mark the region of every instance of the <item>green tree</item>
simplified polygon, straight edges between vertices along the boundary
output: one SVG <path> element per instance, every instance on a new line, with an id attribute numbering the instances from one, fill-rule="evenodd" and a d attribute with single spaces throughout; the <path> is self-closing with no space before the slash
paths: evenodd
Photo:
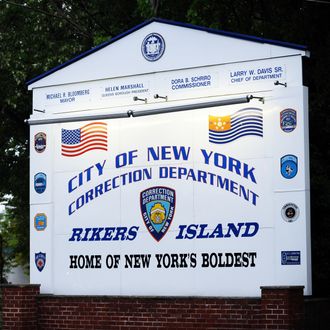
<path id="1" fill-rule="evenodd" d="M 31 95 L 27 90 L 26 82 L 33 77 L 58 65 L 101 42 L 110 38 L 141 22 L 141 18 L 136 11 L 137 6 L 133 1 L 124 0 L 119 2 L 102 0 L 89 2 L 83 1 L 36 0 L 18 1 L 0 1 L 0 96 L 0 201 L 5 201 L 8 206 L 5 216 L 5 221 L 1 224 L 3 234 L 11 238 L 4 242 L 9 245 L 11 252 L 7 259 L 8 263 L 28 265 L 29 256 L 29 148 L 28 144 L 29 128 L 23 121 L 28 118 L 32 108 Z"/>

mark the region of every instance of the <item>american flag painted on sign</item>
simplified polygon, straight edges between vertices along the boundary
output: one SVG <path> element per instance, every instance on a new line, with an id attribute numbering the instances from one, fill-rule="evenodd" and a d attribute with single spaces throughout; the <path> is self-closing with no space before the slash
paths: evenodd
<path id="1" fill-rule="evenodd" d="M 213 116 L 209 115 L 209 142 L 217 144 L 225 144 L 236 140 L 245 136 L 256 136 L 263 137 L 263 118 L 262 109 L 256 108 L 244 108 L 230 115 L 224 116 Z"/>
<path id="2" fill-rule="evenodd" d="M 78 156 L 92 150 L 102 150 L 107 151 L 108 141 L 107 128 L 107 124 L 103 122 L 93 122 L 76 129 L 70 130 L 66 129 L 62 129 L 62 133 L 61 142 L 62 140 L 61 151 L 62 155 L 68 157 L 73 157 Z"/>

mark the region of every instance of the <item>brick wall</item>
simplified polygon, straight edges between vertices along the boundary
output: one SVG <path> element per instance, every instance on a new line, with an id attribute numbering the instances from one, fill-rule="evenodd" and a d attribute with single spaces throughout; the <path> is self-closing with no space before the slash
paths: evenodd
<path id="1" fill-rule="evenodd" d="M 2 329 L 5 330 L 13 329 L 17 330 L 21 330 L 26 329 L 33 330 L 37 329 L 37 300 L 36 298 L 39 294 L 40 289 L 40 285 L 1 285 L 1 291 L 0 293 L 2 297 L 1 302 L 2 306 L 1 310 L 2 314 Z"/>
<path id="2" fill-rule="evenodd" d="M 228 329 L 232 328 L 245 329 L 255 324 L 260 306 L 259 299 L 217 299 L 211 298 L 207 299 L 149 298 L 121 298 L 59 297 L 44 296 L 39 299 L 40 325 L 42 329 L 57 329 L 59 324 L 61 329 L 135 329 Z"/>
<path id="3" fill-rule="evenodd" d="M 7 286 L 2 289 L 4 300 L 3 329 L 34 329 L 126 329 L 298 329 L 302 329 L 303 311 L 303 287 L 263 287 L 261 298 L 165 298 L 90 296 L 66 296 L 38 295 L 39 286 Z"/>
<path id="4" fill-rule="evenodd" d="M 303 329 L 304 311 L 304 306 L 303 291 L 301 287 L 284 287 L 280 288 L 272 287 L 262 287 L 261 308 L 262 324 L 268 329 L 280 329 L 277 327 L 281 326 L 281 329 Z"/>

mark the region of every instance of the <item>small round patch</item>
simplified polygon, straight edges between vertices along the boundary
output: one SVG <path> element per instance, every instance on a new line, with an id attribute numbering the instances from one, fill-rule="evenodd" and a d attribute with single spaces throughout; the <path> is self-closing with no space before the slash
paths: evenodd
<path id="1" fill-rule="evenodd" d="M 286 155 L 282 157 L 280 161 L 281 163 L 281 175 L 286 179 L 291 179 L 295 177 L 298 171 L 298 158 L 294 155 Z"/>
<path id="2" fill-rule="evenodd" d="M 160 34 L 156 33 L 151 33 L 145 37 L 142 43 L 141 48 L 142 53 L 145 59 L 149 61 L 156 61 L 161 58 L 165 50 L 165 42 L 163 38 Z"/>
<path id="3" fill-rule="evenodd" d="M 296 204 L 292 203 L 288 203 L 283 206 L 281 211 L 282 217 L 286 222 L 292 222 L 296 221 L 299 216 L 300 212 L 298 207 Z"/>

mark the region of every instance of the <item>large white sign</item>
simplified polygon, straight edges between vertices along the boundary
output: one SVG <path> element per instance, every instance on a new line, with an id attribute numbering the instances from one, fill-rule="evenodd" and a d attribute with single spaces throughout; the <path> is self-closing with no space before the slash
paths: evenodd
<path id="1" fill-rule="evenodd" d="M 300 61 L 293 56 L 177 70 L 45 87 L 34 90 L 34 114 L 31 119 L 31 283 L 41 283 L 41 291 L 58 294 L 177 296 L 258 296 L 262 285 L 304 285 L 306 294 L 311 294 L 310 261 L 307 93 L 301 82 Z M 166 59 L 166 49 L 157 57 L 157 50 L 164 45 L 160 35 L 153 33 L 143 40 L 146 59 L 151 62 Z M 188 110 L 137 117 L 107 118 L 107 114 L 132 114 L 136 111 L 152 111 L 167 108 L 180 110 L 183 104 Z M 206 106 L 207 102 L 245 98 L 251 102 L 220 106 Z"/>
<path id="2" fill-rule="evenodd" d="M 43 132 L 52 143 L 45 148 L 52 148 L 53 158 L 50 165 L 53 190 L 53 218 L 44 230 L 55 247 L 47 256 L 43 269 L 32 268 L 32 276 L 38 277 L 51 268 L 54 288 L 56 293 L 168 295 L 258 295 L 260 285 L 277 284 L 306 284 L 307 260 L 305 229 L 306 224 L 305 177 L 305 154 L 302 142 L 304 137 L 302 91 L 296 90 L 291 98 L 263 104 L 257 101 L 246 104 L 195 110 L 147 117 L 56 124 L 33 127 L 32 137 Z M 41 199 L 48 189 L 47 185 L 42 195 L 33 188 L 32 194 Z M 39 158 L 47 155 L 32 149 L 32 154 Z M 36 238 L 44 233 L 33 229 L 32 237 Z M 39 206 L 32 208 L 32 214 L 43 211 Z M 286 206 L 297 216 L 286 215 Z"/>

